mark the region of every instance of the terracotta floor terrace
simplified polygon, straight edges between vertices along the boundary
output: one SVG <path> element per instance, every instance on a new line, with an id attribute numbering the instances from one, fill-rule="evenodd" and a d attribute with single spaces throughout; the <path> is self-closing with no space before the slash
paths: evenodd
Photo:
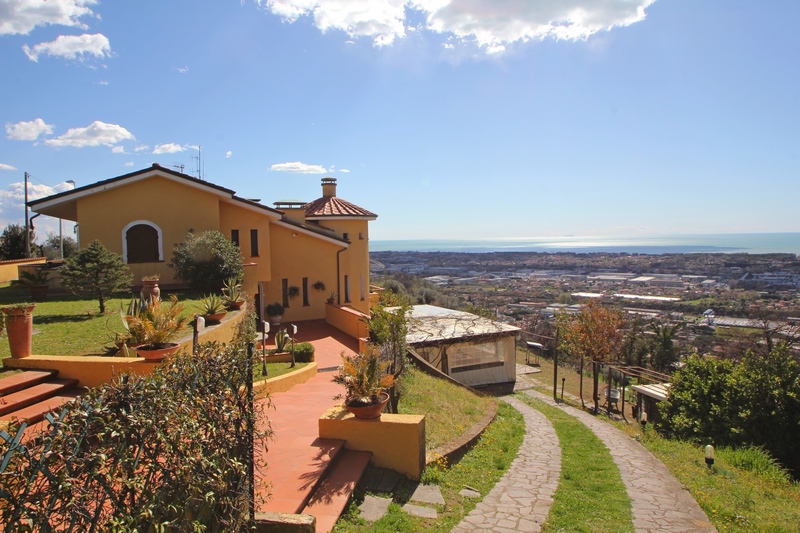
<path id="1" fill-rule="evenodd" d="M 294 342 L 309 342 L 315 346 L 315 360 L 318 366 L 318 374 L 305 383 L 294 387 L 289 391 L 271 395 L 272 406 L 267 408 L 267 414 L 273 433 L 266 454 L 266 471 L 256 474 L 257 488 L 263 479 L 272 486 L 260 489 L 256 497 L 257 510 L 261 512 L 296 512 L 310 496 L 312 485 L 342 447 L 341 441 L 318 438 L 318 419 L 329 408 L 342 402 L 332 398 L 343 392 L 343 388 L 331 381 L 341 362 L 340 354 L 354 355 L 358 349 L 358 341 L 329 325 L 323 320 L 297 322 L 298 331 Z M 274 346 L 274 332 L 267 340 L 267 347 Z"/>

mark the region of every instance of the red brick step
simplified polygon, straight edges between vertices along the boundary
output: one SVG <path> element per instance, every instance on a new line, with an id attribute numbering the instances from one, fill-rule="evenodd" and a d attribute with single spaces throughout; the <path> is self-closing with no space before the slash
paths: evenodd
<path id="1" fill-rule="evenodd" d="M 272 461 L 268 466 L 269 479 L 272 483 L 272 493 L 267 502 L 259 506 L 258 512 L 299 513 L 303 508 L 333 460 L 343 448 L 344 441 L 336 439 L 323 439 L 317 438 L 300 459 L 295 460 L 290 464 L 275 464 L 280 459 L 273 456 Z M 286 470 L 282 475 L 278 476 L 279 470 Z"/>
<path id="2" fill-rule="evenodd" d="M 349 499 L 371 458 L 372 453 L 367 451 L 343 450 L 337 455 L 335 463 L 327 471 L 325 477 L 314 492 L 302 513 L 316 516 L 316 533 L 326 533 L 331 531 L 347 505 Z"/>
<path id="3" fill-rule="evenodd" d="M 58 372 L 54 370 L 42 370 L 40 371 L 25 371 L 0 379 L 0 397 L 43 382 L 55 376 Z"/>
<path id="4" fill-rule="evenodd" d="M 6 395 L 0 398 L 0 416 L 6 415 L 45 400 L 60 393 L 77 386 L 79 380 L 73 379 L 53 379 L 43 383 L 39 383 Z"/>
<path id="5" fill-rule="evenodd" d="M 0 421 L 6 421 L 11 422 L 15 420 L 25 421 L 32 425 L 44 419 L 44 415 L 55 410 L 62 405 L 80 396 L 86 389 L 71 389 L 29 406 L 5 415 L 0 416 Z"/>

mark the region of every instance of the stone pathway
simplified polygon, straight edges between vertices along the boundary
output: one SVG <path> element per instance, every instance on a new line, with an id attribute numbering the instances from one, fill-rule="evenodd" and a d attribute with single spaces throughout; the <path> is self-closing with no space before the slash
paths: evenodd
<path id="1" fill-rule="evenodd" d="M 550 397 L 527 387 L 524 393 L 548 403 L 577 418 L 594 432 L 608 448 L 626 486 L 631 501 L 634 527 L 637 533 L 669 533 L 688 532 L 709 533 L 717 531 L 691 495 L 669 471 L 666 466 L 648 451 L 645 447 L 610 424 L 588 413 L 564 404 L 558 404 Z"/>
<path id="2" fill-rule="evenodd" d="M 546 519 L 560 478 L 561 452 L 556 432 L 546 417 L 538 411 L 513 398 L 502 398 L 523 414 L 526 424 L 527 432 L 517 457 L 506 473 L 490 492 L 451 532 L 457 533 L 484 532 L 512 533 L 517 532 L 538 532 Z"/>

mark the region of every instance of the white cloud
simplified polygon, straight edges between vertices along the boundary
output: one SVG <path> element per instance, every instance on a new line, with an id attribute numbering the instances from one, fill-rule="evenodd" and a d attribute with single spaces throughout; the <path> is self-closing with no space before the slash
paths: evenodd
<path id="1" fill-rule="evenodd" d="M 149 150 L 149 146 L 147 145 L 139 145 L 134 148 L 134 152 L 140 152 Z"/>
<path id="2" fill-rule="evenodd" d="M 0 164 L 0 171 L 13 171 L 17 170 L 17 168 L 7 164 L 1 163 Z"/>
<path id="3" fill-rule="evenodd" d="M 174 67 L 175 70 L 179 73 L 184 74 L 188 73 L 189 69 L 188 67 Z"/>
<path id="4" fill-rule="evenodd" d="M 27 34 L 37 26 L 58 25 L 84 28 L 87 26 L 79 19 L 95 15 L 89 6 L 96 4 L 98 0 L 4 0 L 0 5 L 0 35 L 11 34 Z"/>
<path id="5" fill-rule="evenodd" d="M 342 168 L 344 169 L 341 169 L 337 172 L 344 173 L 350 173 L 350 170 L 348 169 Z"/>
<path id="6" fill-rule="evenodd" d="M 156 145 L 152 152 L 153 154 L 174 153 L 183 152 L 188 148 L 174 143 L 167 143 L 163 144 Z"/>
<path id="7" fill-rule="evenodd" d="M 557 2 L 549 0 L 531 0 L 522 2 L 517 0 L 454 0 L 447 2 L 436 0 L 415 0 L 415 6 L 427 13 L 427 27 L 433 31 L 453 34 L 462 39 L 472 39 L 490 52 L 496 52 L 505 44 L 551 37 L 556 39 L 573 40 L 585 39 L 595 33 L 617 27 L 630 25 L 645 18 L 645 9 L 656 0 L 564 0 Z"/>
<path id="8" fill-rule="evenodd" d="M 299 162 L 286 162 L 288 163 L 274 164 L 270 167 L 270 171 L 303 174 L 323 174 L 329 172 L 325 167 L 318 165 L 311 165 Z"/>
<path id="9" fill-rule="evenodd" d="M 135 138 L 130 132 L 121 126 L 113 124 L 108 124 L 100 121 L 96 121 L 84 128 L 73 128 L 69 130 L 64 134 L 54 139 L 45 140 L 45 144 L 57 147 L 65 147 L 63 146 L 76 147 L 101 146 L 100 145 L 111 146 L 115 145 L 124 140 L 134 140 Z"/>
<path id="10" fill-rule="evenodd" d="M 81 35 L 62 35 L 57 37 L 54 41 L 36 44 L 32 49 L 25 44 L 22 49 L 31 61 L 38 61 L 39 56 L 43 54 L 56 57 L 62 57 L 68 59 L 83 59 L 88 56 L 93 56 L 96 58 L 110 57 L 111 53 L 110 44 L 108 38 L 101 34 L 85 34 Z"/>
<path id="11" fill-rule="evenodd" d="M 230 158 L 232 155 L 232 151 L 230 150 L 228 150 L 225 155 L 225 158 Z"/>
<path id="12" fill-rule="evenodd" d="M 375 46 L 391 45 L 396 37 L 403 37 L 405 33 L 404 21 L 406 0 L 266 0 L 266 6 L 272 13 L 281 17 L 286 21 L 293 22 L 301 16 L 312 15 L 316 26 L 323 32 L 333 29 L 345 31 L 349 35 L 354 37 L 363 36 L 371 37 Z"/>
<path id="13" fill-rule="evenodd" d="M 24 224 L 24 211 L 25 189 L 24 181 L 9 183 L 7 188 L 0 191 L 0 223 L 4 228 L 8 223 Z M 75 188 L 72 184 L 64 182 L 52 186 L 29 180 L 28 187 L 28 200 L 34 200 Z M 44 217 L 36 219 L 35 229 L 37 240 L 41 240 L 49 232 L 58 232 L 58 224 L 56 220 Z"/>
<path id="14" fill-rule="evenodd" d="M 316 27 L 323 31 L 334 29 L 345 31 L 351 37 L 371 37 L 376 46 L 388 45 L 413 29 L 407 17 L 408 10 L 414 10 L 426 16 L 425 29 L 454 36 L 463 41 L 475 42 L 490 54 L 501 53 L 509 43 L 549 38 L 572 40 L 585 39 L 598 32 L 639 22 L 645 18 L 645 10 L 654 0 L 496 0 L 255 0 L 271 12 L 292 23 L 302 16 L 312 16 Z"/>
<path id="15" fill-rule="evenodd" d="M 54 126 L 50 124 L 46 124 L 43 119 L 39 118 L 32 121 L 20 122 L 16 124 L 6 123 L 5 127 L 8 139 L 12 140 L 35 141 L 41 134 L 51 134 Z"/>
<path id="16" fill-rule="evenodd" d="M 114 146 L 112 149 L 112 153 L 119 154 L 126 154 L 125 150 L 123 146 Z"/>
<path id="17" fill-rule="evenodd" d="M 135 164 L 131 161 L 129 161 L 123 164 L 125 165 L 123 166 L 127 167 L 131 167 Z"/>

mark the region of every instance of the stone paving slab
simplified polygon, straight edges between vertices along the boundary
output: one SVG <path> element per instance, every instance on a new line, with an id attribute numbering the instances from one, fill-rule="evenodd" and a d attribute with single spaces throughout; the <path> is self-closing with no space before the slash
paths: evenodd
<path id="1" fill-rule="evenodd" d="M 418 484 L 410 498 L 410 501 L 433 504 L 444 505 L 446 503 L 442 495 L 440 487 L 436 485 L 432 485 Z"/>
<path id="2" fill-rule="evenodd" d="M 370 522 L 374 522 L 384 517 L 388 513 L 388 509 L 393 499 L 388 498 L 366 495 L 363 502 L 359 507 L 360 512 L 359 517 Z"/>
<path id="3" fill-rule="evenodd" d="M 546 519 L 553 501 L 553 495 L 559 483 L 561 467 L 561 450 L 556 432 L 547 418 L 540 412 L 513 398 L 502 398 L 523 414 L 527 431 L 517 456 L 506 473 L 486 496 L 451 532 L 457 533 L 484 532 L 506 533 L 517 532 L 539 532 Z"/>
<path id="4" fill-rule="evenodd" d="M 438 513 L 436 509 L 429 507 L 413 505 L 414 504 L 405 504 L 402 508 L 405 512 L 411 515 L 425 518 L 434 519 L 438 519 Z"/>
<path id="5" fill-rule="evenodd" d="M 643 446 L 610 424 L 588 413 L 564 404 L 554 402 L 552 398 L 529 388 L 525 393 L 556 407 L 575 417 L 592 430 L 608 448 L 626 486 L 631 502 L 634 526 L 637 533 L 675 533 L 686 532 L 709 533 L 717 531 L 704 512 L 691 495 L 670 472 L 665 465 L 654 456 Z"/>

